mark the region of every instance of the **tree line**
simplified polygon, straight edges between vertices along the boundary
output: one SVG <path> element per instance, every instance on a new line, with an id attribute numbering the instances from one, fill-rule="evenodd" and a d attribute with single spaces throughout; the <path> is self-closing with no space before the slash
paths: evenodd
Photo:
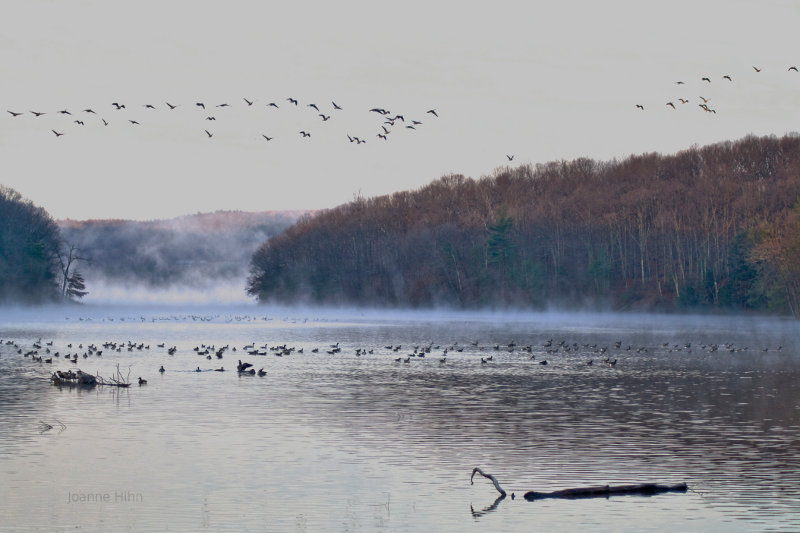
<path id="1" fill-rule="evenodd" d="M 75 248 L 63 240 L 59 227 L 43 208 L 36 206 L 13 189 L 0 185 L 0 303 L 45 303 L 82 298 L 87 293 L 83 276 L 77 268 L 79 257 Z"/>
<path id="2" fill-rule="evenodd" d="M 800 304 L 800 136 L 755 137 L 692 148 L 670 155 L 651 153 L 603 162 L 585 158 L 500 169 L 478 180 L 450 174 L 419 189 L 371 198 L 362 198 L 302 219 L 283 233 L 266 241 L 252 257 L 247 292 L 261 301 L 336 303 L 421 307 L 444 305 L 465 308 L 496 306 L 542 308 L 550 305 L 652 310 L 701 309 L 752 310 L 799 314 Z"/>

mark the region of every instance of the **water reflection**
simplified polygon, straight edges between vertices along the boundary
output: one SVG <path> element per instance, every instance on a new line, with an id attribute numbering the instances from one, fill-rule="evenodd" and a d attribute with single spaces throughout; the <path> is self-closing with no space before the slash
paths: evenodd
<path id="1" fill-rule="evenodd" d="M 566 524 L 592 529 L 793 530 L 800 528 L 800 359 L 795 338 L 783 320 L 761 324 L 757 330 L 737 322 L 726 327 L 724 319 L 704 325 L 656 317 L 561 324 L 548 319 L 461 320 L 372 317 L 303 317 L 208 313 L 159 313 L 121 313 L 18 322 L 0 326 L 0 338 L 29 346 L 38 339 L 53 340 L 53 350 L 111 341 L 149 344 L 149 350 L 112 351 L 78 360 L 82 370 L 107 376 L 117 370 L 148 379 L 146 387 L 80 389 L 52 387 L 47 381 L 50 370 L 74 366 L 61 358 L 57 364 L 35 363 L 4 343 L 0 347 L 0 467 L 5 483 L 0 488 L 0 513 L 19 529 L 160 530 L 168 523 L 172 529 L 339 530 L 528 530 L 534 520 L 545 530 L 563 530 Z M 469 487 L 468 475 L 476 465 L 495 475 L 509 492 L 552 491 L 580 486 L 653 482 L 690 484 L 690 494 L 660 496 L 644 501 L 536 502 L 497 498 L 491 484 Z M 250 344 L 273 346 L 286 343 L 298 349 L 289 356 L 250 355 L 242 348 Z M 192 349 L 202 344 L 239 348 L 209 362 Z M 239 377 L 234 370 L 238 358 L 268 370 L 266 377 Z M 68 503 L 68 494 L 109 494 L 103 505 Z M 773 347 L 730 352 L 700 347 L 718 345 Z M 31 516 L 29 502 L 43 499 L 49 511 Z M 208 369 L 223 364 L 230 372 L 191 372 L 198 366 Z M 126 501 L 115 494 L 142 494 L 140 500 Z M 328 355 L 325 348 L 338 342 L 342 352 Z M 613 367 L 602 362 L 607 356 L 618 361 Z M 41 420 L 55 426 L 41 433 Z M 55 432 L 56 419 L 67 427 Z"/>

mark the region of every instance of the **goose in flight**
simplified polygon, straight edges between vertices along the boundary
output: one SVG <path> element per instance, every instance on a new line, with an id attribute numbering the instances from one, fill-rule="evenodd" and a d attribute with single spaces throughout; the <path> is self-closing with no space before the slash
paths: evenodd
<path id="1" fill-rule="evenodd" d="M 226 103 L 221 103 L 223 104 L 219 104 L 215 107 L 227 107 L 230 105 Z"/>
<path id="2" fill-rule="evenodd" d="M 644 110 L 644 106 L 640 104 L 636 104 L 635 107 L 639 109 Z"/>
<path id="3" fill-rule="evenodd" d="M 286 100 L 293 104 L 297 106 L 299 101 L 291 97 L 290 97 Z"/>
<path id="4" fill-rule="evenodd" d="M 153 105 L 149 104 L 144 104 L 143 107 L 151 109 L 156 109 Z"/>
<path id="5" fill-rule="evenodd" d="M 71 115 L 71 113 L 67 110 L 61 110 L 57 112 L 61 114 Z"/>
<path id="6" fill-rule="evenodd" d="M 168 102 L 165 102 L 166 104 L 169 108 L 171 110 L 175 109 L 178 105 L 173 105 Z"/>
<path id="7" fill-rule="evenodd" d="M 512 161 L 514 159 L 514 155 L 509 155 L 507 154 L 506 156 L 508 160 L 508 161 Z"/>
<path id="8" fill-rule="evenodd" d="M 55 130 L 50 130 L 57 136 L 55 137 L 59 137 L 65 134 L 61 133 L 60 133 Z"/>
<path id="9" fill-rule="evenodd" d="M 702 81 L 706 81 L 710 83 L 711 83 L 711 82 L 710 78 L 706 77 L 702 77 L 701 80 Z"/>
<path id="10" fill-rule="evenodd" d="M 84 109 L 83 112 L 94 114 L 97 114 L 90 108 L 86 108 L 88 109 Z"/>
<path id="11" fill-rule="evenodd" d="M 316 104 L 312 103 L 307 105 L 309 107 L 311 107 L 316 110 L 319 111 L 319 110 Z"/>
<path id="12" fill-rule="evenodd" d="M 338 110 L 342 110 L 342 109 L 339 105 L 335 104 L 337 103 L 333 101 L 331 102 L 334 108 L 334 109 Z"/>
<path id="13" fill-rule="evenodd" d="M 206 135 L 207 133 L 208 138 L 214 137 L 212 136 L 214 135 L 207 130 L 205 130 Z"/>
<path id="14" fill-rule="evenodd" d="M 300 131 L 299 133 L 305 138 L 306 137 L 310 137 L 311 135 L 311 134 L 304 131 Z"/>
<path id="15" fill-rule="evenodd" d="M 384 140 L 388 140 L 386 135 L 382 134 L 378 133 L 380 134 L 377 134 L 378 139 L 379 138 L 382 138 Z"/>
<path id="16" fill-rule="evenodd" d="M 753 66 L 753 69 L 758 73 L 759 71 L 760 73 L 762 69 L 755 66 Z"/>
<path id="17" fill-rule="evenodd" d="M 103 120 L 104 126 L 106 126 L 108 125 L 108 123 L 105 119 L 101 118 L 102 122 Z"/>
<path id="18" fill-rule="evenodd" d="M 437 117 L 438 117 L 438 115 L 435 109 L 431 109 L 426 112 L 432 114 Z"/>
<path id="19" fill-rule="evenodd" d="M 129 119 L 129 122 L 134 125 L 139 125 L 139 123 L 135 120 L 133 120 Z"/>
<path id="20" fill-rule="evenodd" d="M 732 78 L 728 75 L 725 75 L 724 74 L 723 79 L 727 79 L 728 81 L 732 82 Z"/>
<path id="21" fill-rule="evenodd" d="M 124 104 L 120 104 L 116 102 L 112 103 L 112 105 L 116 107 L 117 110 L 119 110 L 123 108 L 125 108 L 125 106 Z"/>
<path id="22" fill-rule="evenodd" d="M 269 137 L 266 135 L 262 134 L 262 138 L 263 137 L 267 140 L 265 141 L 270 141 L 275 137 Z"/>
<path id="23" fill-rule="evenodd" d="M 667 102 L 666 104 L 667 106 L 671 106 L 674 110 L 675 108 L 675 106 L 673 102 Z"/>
<path id="24" fill-rule="evenodd" d="M 6 111 L 14 117 L 18 116 L 24 114 L 20 112 L 15 112 L 8 110 Z"/>
<path id="25" fill-rule="evenodd" d="M 47 113 L 43 112 L 29 111 L 37 117 L 43 115 Z"/>
<path id="26" fill-rule="evenodd" d="M 421 125 L 422 123 L 421 121 L 413 120 L 412 119 L 412 124 L 415 125 Z"/>
<path id="27" fill-rule="evenodd" d="M 679 98 L 679 101 L 683 104 L 685 104 L 689 102 L 689 101 L 683 98 Z"/>
<path id="28" fill-rule="evenodd" d="M 788 71 L 793 71 L 798 72 L 798 68 L 796 66 L 792 66 L 788 68 Z"/>
<path id="29" fill-rule="evenodd" d="M 277 104 L 273 102 L 272 102 L 267 105 L 268 107 L 272 107 L 279 108 Z"/>
<path id="30" fill-rule="evenodd" d="M 243 99 L 247 104 L 248 106 L 252 106 L 254 102 L 255 101 L 249 101 L 248 99 L 244 98 Z"/>
<path id="31" fill-rule="evenodd" d="M 327 116 L 321 113 L 318 115 L 323 119 L 321 120 L 326 121 L 330 119 L 330 116 Z"/>
<path id="32" fill-rule="evenodd" d="M 205 107 L 204 103 L 200 102 L 198 102 L 197 101 L 196 106 L 203 108 L 201 109 L 205 109 Z"/>
<path id="33" fill-rule="evenodd" d="M 710 98 L 708 99 L 701 96 L 698 97 L 702 100 L 703 100 L 704 103 L 707 103 L 710 99 Z"/>
<path id="34" fill-rule="evenodd" d="M 214 121 L 216 120 L 214 116 L 209 116 L 204 120 L 210 121 Z"/>
<path id="35" fill-rule="evenodd" d="M 84 123 L 84 122 L 80 120 L 76 120 L 73 122 L 79 125 L 82 125 L 83 127 Z"/>

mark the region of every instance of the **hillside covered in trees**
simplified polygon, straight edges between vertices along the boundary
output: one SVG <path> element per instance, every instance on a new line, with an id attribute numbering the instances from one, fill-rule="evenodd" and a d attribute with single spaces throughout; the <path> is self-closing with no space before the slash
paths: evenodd
<path id="1" fill-rule="evenodd" d="M 539 308 L 550 306 L 625 309 L 724 309 L 798 313 L 800 286 L 800 136 L 754 137 L 684 150 L 674 155 L 646 154 L 605 162 L 582 159 L 500 169 L 494 175 L 473 180 L 459 175 L 445 176 L 420 189 L 354 201 L 301 220 L 285 232 L 266 241 L 253 256 L 247 291 L 261 301 L 336 303 L 414 307 L 444 305 L 470 309 L 481 306 Z"/>
<path id="2" fill-rule="evenodd" d="M 45 303 L 74 298 L 79 298 L 86 294 L 82 277 L 70 262 L 70 251 L 62 239 L 58 226 L 46 211 L 24 198 L 13 189 L 0 185 L 0 303 Z"/>

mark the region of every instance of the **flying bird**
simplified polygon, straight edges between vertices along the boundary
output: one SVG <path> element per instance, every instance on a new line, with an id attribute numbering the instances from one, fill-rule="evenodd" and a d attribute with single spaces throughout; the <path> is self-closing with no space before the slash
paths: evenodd
<path id="1" fill-rule="evenodd" d="M 71 115 L 71 113 L 67 110 L 61 110 L 59 111 L 58 112 L 58 113 L 63 114 Z"/>
<path id="2" fill-rule="evenodd" d="M 710 99 L 710 98 L 708 99 L 701 96 L 698 97 L 702 100 L 703 100 L 704 103 L 707 103 Z"/>
<path id="3" fill-rule="evenodd" d="M 207 133 L 208 138 L 211 138 L 213 136 L 212 133 L 211 133 L 207 130 L 205 130 L 206 135 Z"/>
<path id="4" fill-rule="evenodd" d="M 80 120 L 75 120 L 74 123 L 76 123 L 80 125 L 84 125 L 84 122 Z"/>
<path id="5" fill-rule="evenodd" d="M 196 103 L 196 106 L 201 107 L 203 109 L 205 109 L 204 103 L 200 102 Z"/>
<path id="6" fill-rule="evenodd" d="M 273 102 L 272 102 L 267 105 L 269 108 L 270 106 L 273 107 L 278 108 L 278 105 Z"/>
<path id="7" fill-rule="evenodd" d="M 433 114 L 434 116 L 438 117 L 438 115 L 435 109 L 431 109 L 426 112 L 427 113 Z"/>
<path id="8" fill-rule="evenodd" d="M 247 103 L 248 106 L 252 106 L 254 102 L 252 101 L 250 101 L 245 98 L 242 99 Z"/>
<path id="9" fill-rule="evenodd" d="M 508 160 L 508 161 L 512 161 L 514 159 L 514 155 L 509 155 L 507 154 L 506 156 Z"/>
<path id="10" fill-rule="evenodd" d="M 412 119 L 412 124 L 415 125 L 421 125 L 422 123 L 421 121 L 413 120 Z"/>
<path id="11" fill-rule="evenodd" d="M 125 106 L 124 104 L 120 104 L 116 102 L 112 103 L 112 105 L 116 107 L 117 110 L 119 110 L 123 108 L 125 108 Z"/>
<path id="12" fill-rule="evenodd" d="M 300 134 L 304 137 L 310 137 L 311 135 L 311 134 L 304 131 L 300 131 Z"/>
<path id="13" fill-rule="evenodd" d="M 14 117 L 18 116 L 24 114 L 20 112 L 15 112 L 8 110 L 6 111 L 11 114 Z"/>
<path id="14" fill-rule="evenodd" d="M 298 101 L 295 99 L 290 97 L 286 100 L 293 104 L 297 106 L 298 105 Z"/>
<path id="15" fill-rule="evenodd" d="M 47 113 L 43 112 L 29 111 L 37 117 L 43 115 Z"/>
<path id="16" fill-rule="evenodd" d="M 267 140 L 265 141 L 270 141 L 275 137 L 269 137 L 266 135 L 262 134 L 262 138 L 263 137 Z"/>
<path id="17" fill-rule="evenodd" d="M 798 72 L 798 68 L 796 66 L 792 66 L 790 67 L 789 67 L 788 71 L 792 71 L 792 70 L 796 72 Z"/>
<path id="18" fill-rule="evenodd" d="M 149 104 L 144 104 L 143 107 L 151 109 L 154 109 L 155 111 L 155 107 L 153 105 Z"/>
<path id="19" fill-rule="evenodd" d="M 417 129 L 413 126 L 415 125 L 407 125 L 406 128 L 409 129 L 415 129 L 413 130 Z"/>
<path id="20" fill-rule="evenodd" d="M 178 105 L 173 105 L 168 102 L 165 102 L 166 104 L 169 108 L 171 110 L 175 109 Z"/>
<path id="21" fill-rule="evenodd" d="M 209 116 L 204 120 L 210 121 L 214 121 L 216 120 L 214 116 Z"/>
<path id="22" fill-rule="evenodd" d="M 314 108 L 315 110 L 319 111 L 319 110 L 316 104 L 313 103 L 309 104 L 306 106 Z"/>
<path id="23" fill-rule="evenodd" d="M 753 66 L 753 69 L 758 73 L 759 71 L 760 73 L 762 69 L 755 66 Z"/>
<path id="24" fill-rule="evenodd" d="M 639 109 L 644 110 L 644 106 L 640 104 L 636 104 L 635 107 Z"/>
<path id="25" fill-rule="evenodd" d="M 103 120 L 104 126 L 106 126 L 108 125 L 108 122 L 104 119 L 101 118 L 102 122 Z"/>
<path id="26" fill-rule="evenodd" d="M 682 81 L 677 81 L 675 82 L 677 85 L 681 85 L 685 83 Z"/>
<path id="27" fill-rule="evenodd" d="M 56 136 L 57 137 L 64 135 L 63 133 L 60 133 L 55 130 L 51 130 Z"/>
<path id="28" fill-rule="evenodd" d="M 710 83 L 711 82 L 710 78 L 707 77 L 703 77 L 702 79 L 701 77 L 701 81 L 706 81 Z"/>
<path id="29" fill-rule="evenodd" d="M 97 114 L 90 108 L 86 108 L 88 109 L 84 109 L 83 112 L 91 113 L 93 114 Z"/>
<path id="30" fill-rule="evenodd" d="M 381 138 L 385 140 L 388 140 L 386 135 L 382 134 L 378 133 L 380 134 L 377 134 L 377 137 Z"/>
<path id="31" fill-rule="evenodd" d="M 732 82 L 732 80 L 730 76 L 729 75 L 725 75 L 724 74 L 723 79 L 727 79 L 728 81 Z"/>
<path id="32" fill-rule="evenodd" d="M 342 108 L 333 101 L 332 100 L 332 104 L 334 108 L 334 109 L 338 110 L 342 110 Z"/>
<path id="33" fill-rule="evenodd" d="M 221 103 L 223 104 L 219 104 L 215 107 L 226 107 L 230 105 L 226 103 Z"/>
<path id="34" fill-rule="evenodd" d="M 139 125 L 139 123 L 137 121 L 129 119 L 129 122 L 134 125 Z"/>
<path id="35" fill-rule="evenodd" d="M 675 108 L 675 106 L 673 102 L 667 102 L 666 104 L 667 106 L 671 106 L 674 110 Z"/>
<path id="36" fill-rule="evenodd" d="M 685 104 L 689 102 L 688 100 L 681 98 L 679 98 L 679 101 L 683 104 Z"/>
<path id="37" fill-rule="evenodd" d="M 321 120 L 326 121 L 330 119 L 330 116 L 327 116 L 321 113 L 318 115 L 323 119 Z"/>

